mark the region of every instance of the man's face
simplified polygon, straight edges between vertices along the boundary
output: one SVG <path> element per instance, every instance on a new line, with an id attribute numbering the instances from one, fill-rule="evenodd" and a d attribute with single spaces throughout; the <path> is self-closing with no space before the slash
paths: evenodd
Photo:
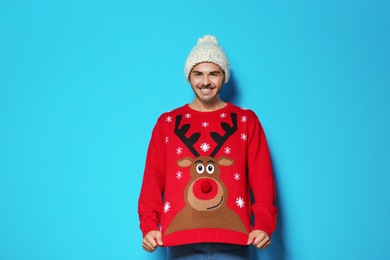
<path id="1" fill-rule="evenodd" d="M 213 63 L 206 62 L 195 65 L 190 74 L 190 83 L 198 101 L 209 105 L 214 102 L 219 100 L 218 94 L 222 88 L 223 81 L 225 76 L 223 70 L 217 65 Z"/>

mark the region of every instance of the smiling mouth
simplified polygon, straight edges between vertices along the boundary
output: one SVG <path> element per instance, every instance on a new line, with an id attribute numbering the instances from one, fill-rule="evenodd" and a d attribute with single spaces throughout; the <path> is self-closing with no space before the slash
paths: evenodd
<path id="1" fill-rule="evenodd" d="M 217 204 L 211 207 L 207 208 L 207 210 L 209 210 L 219 207 L 222 203 L 224 198 L 222 195 L 220 202 Z"/>
<path id="2" fill-rule="evenodd" d="M 209 95 L 209 94 L 213 93 L 214 88 L 210 88 L 208 87 L 206 88 L 198 88 L 200 93 L 205 95 Z"/>
<path id="3" fill-rule="evenodd" d="M 216 88 L 214 87 L 213 87 L 209 85 L 210 86 L 205 86 L 197 87 L 198 89 L 203 90 L 212 90 Z"/>

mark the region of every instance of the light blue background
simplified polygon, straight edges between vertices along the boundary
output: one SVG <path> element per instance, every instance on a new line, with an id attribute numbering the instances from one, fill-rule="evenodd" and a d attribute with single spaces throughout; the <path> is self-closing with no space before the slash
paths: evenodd
<path id="1" fill-rule="evenodd" d="M 280 213 L 271 246 L 256 256 L 262 259 L 389 259 L 390 223 L 389 182 L 390 158 L 390 50 L 390 2 L 377 0 L 365 1 L 340 0 L 336 1 L 120 1 L 54 0 L 16 1 L 0 0 L 0 260 L 40 259 L 160 259 L 164 253 L 163 248 L 151 255 L 141 249 L 141 234 L 138 227 L 137 202 L 142 177 L 146 151 L 152 128 L 161 113 L 191 101 L 193 94 L 183 75 L 184 59 L 201 35 L 213 33 L 227 52 L 232 67 L 232 80 L 224 89 L 223 97 L 228 101 L 255 110 L 266 131 L 274 163 Z"/>

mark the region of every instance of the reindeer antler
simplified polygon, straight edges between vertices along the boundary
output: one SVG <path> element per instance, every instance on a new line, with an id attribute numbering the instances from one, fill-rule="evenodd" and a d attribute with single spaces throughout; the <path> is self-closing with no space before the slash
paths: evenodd
<path id="1" fill-rule="evenodd" d="M 200 154 L 195 150 L 194 145 L 198 140 L 200 136 L 200 133 L 196 133 L 192 134 L 189 138 L 185 137 L 190 127 L 190 124 L 184 124 L 180 129 L 179 127 L 182 119 L 182 115 L 176 115 L 176 119 L 174 132 L 180 139 L 189 149 L 195 157 L 198 157 Z M 225 122 L 221 122 L 221 127 L 226 133 L 222 136 L 216 132 L 211 132 L 210 134 L 212 138 L 217 144 L 217 145 L 209 157 L 214 157 L 229 137 L 234 134 L 237 130 L 238 126 L 237 125 L 237 114 L 233 113 L 230 113 L 233 125 L 231 126 Z"/>
<path id="2" fill-rule="evenodd" d="M 174 132 L 189 149 L 193 154 L 197 158 L 200 154 L 195 150 L 194 145 L 199 138 L 200 137 L 200 133 L 196 133 L 192 134 L 188 139 L 185 135 L 188 131 L 190 127 L 190 124 L 186 124 L 179 128 L 182 117 L 182 115 L 177 115 L 176 118 L 175 127 Z"/>
<path id="3" fill-rule="evenodd" d="M 215 156 L 222 146 L 231 135 L 237 131 L 237 114 L 233 113 L 230 113 L 231 118 L 232 120 L 233 126 L 231 126 L 227 123 L 225 122 L 221 122 L 221 126 L 222 128 L 225 132 L 226 133 L 222 136 L 216 132 L 211 132 L 210 134 L 212 138 L 217 144 L 217 145 L 213 151 L 210 156 L 213 157 Z"/>

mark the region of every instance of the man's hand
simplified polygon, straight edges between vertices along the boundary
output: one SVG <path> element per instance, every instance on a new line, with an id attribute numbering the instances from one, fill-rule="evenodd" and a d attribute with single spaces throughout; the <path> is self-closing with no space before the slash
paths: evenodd
<path id="1" fill-rule="evenodd" d="M 253 231 L 249 233 L 248 240 L 248 245 L 253 245 L 260 249 L 263 249 L 269 246 L 271 241 L 270 240 L 269 236 L 264 231 L 260 230 L 253 230 Z"/>
<path id="2" fill-rule="evenodd" d="M 149 252 L 154 252 L 158 246 L 162 246 L 163 245 L 162 238 L 162 234 L 161 232 L 157 230 L 153 230 L 153 231 L 148 232 L 143 239 L 142 244 L 143 249 Z"/>

